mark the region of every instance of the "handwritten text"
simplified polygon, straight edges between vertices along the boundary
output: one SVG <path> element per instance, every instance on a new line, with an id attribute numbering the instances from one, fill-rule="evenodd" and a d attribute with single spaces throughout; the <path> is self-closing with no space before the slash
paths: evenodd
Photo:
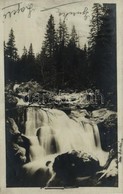
<path id="1" fill-rule="evenodd" d="M 21 6 L 22 2 L 19 3 L 10 5 L 11 6 L 7 6 L 1 9 L 4 11 L 3 17 L 5 18 L 5 19 L 9 17 L 10 18 L 15 15 L 17 14 L 24 13 L 26 11 L 28 11 L 28 16 L 30 19 L 31 15 L 31 14 L 33 10 L 33 5 L 34 4 L 30 3 L 25 6 Z"/>
<path id="2" fill-rule="evenodd" d="M 71 16 L 69 15 L 74 16 L 79 15 L 83 15 L 85 20 L 87 20 L 89 16 L 88 14 L 89 12 L 87 7 L 86 6 L 82 12 L 66 12 L 68 13 L 63 12 L 59 12 L 59 16 L 63 16 L 64 18 L 64 20 L 68 18 L 68 16 Z"/>

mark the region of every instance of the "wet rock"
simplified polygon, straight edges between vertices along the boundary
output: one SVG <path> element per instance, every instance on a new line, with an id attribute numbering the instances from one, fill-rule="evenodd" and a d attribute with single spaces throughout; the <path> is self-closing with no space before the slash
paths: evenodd
<path id="1" fill-rule="evenodd" d="M 117 185 L 118 181 L 118 162 L 116 158 L 113 158 L 108 167 L 98 172 L 97 175 L 99 175 L 98 181 L 97 184 L 99 186 L 119 186 Z"/>
<path id="2" fill-rule="evenodd" d="M 8 94 L 10 95 L 6 95 L 5 99 L 6 103 L 6 108 L 11 108 L 16 106 L 18 102 L 19 101 L 15 98 L 17 97 L 13 97 L 15 96 Z"/>
<path id="3" fill-rule="evenodd" d="M 71 108 L 67 107 L 64 107 L 59 109 L 61 110 L 67 114 L 68 115 L 72 114 L 71 113 Z"/>
<path id="4" fill-rule="evenodd" d="M 8 132 L 11 134 L 16 135 L 14 134 L 19 134 L 20 132 L 16 123 L 13 118 L 9 118 L 8 116 L 6 123 Z"/>
<path id="5" fill-rule="evenodd" d="M 91 115 L 85 110 L 87 109 L 82 109 L 80 110 L 79 110 L 75 111 L 77 110 L 71 111 L 71 114 L 69 116 L 70 118 L 77 121 L 77 122 L 81 122 L 84 121 L 85 123 L 85 121 L 89 123 L 91 121 L 89 120 Z"/>
<path id="6" fill-rule="evenodd" d="M 12 147 L 13 151 L 13 153 L 15 157 L 16 162 L 20 163 L 21 164 L 27 163 L 26 162 L 27 158 L 26 157 L 26 152 L 25 148 L 22 147 L 15 143 L 14 142 L 12 146 L 14 147 Z"/>
<path id="7" fill-rule="evenodd" d="M 92 105 L 90 104 L 84 107 L 88 112 L 90 112 L 94 111 L 97 107 L 96 105 Z"/>
<path id="8" fill-rule="evenodd" d="M 107 118 L 108 120 L 111 115 L 112 119 L 114 116 L 115 118 L 117 114 L 116 113 L 116 112 L 108 110 L 107 108 L 100 108 L 102 109 L 94 110 L 92 113 L 92 119 L 97 123 L 103 122 L 107 120 Z"/>
<path id="9" fill-rule="evenodd" d="M 100 109 L 92 112 L 92 119 L 98 124 L 101 140 L 102 148 L 106 151 L 110 151 L 112 149 L 117 150 L 117 113 L 113 111 L 107 110 L 105 107 L 104 109 Z"/>
<path id="10" fill-rule="evenodd" d="M 53 169 L 56 174 L 66 185 L 73 184 L 73 183 L 77 177 L 81 177 L 90 176 L 94 175 L 100 168 L 98 159 L 95 158 L 91 155 L 87 153 L 83 152 L 71 151 L 73 152 L 68 152 L 60 155 L 56 157 L 54 162 L 53 165 Z"/>
<path id="11" fill-rule="evenodd" d="M 89 113 L 84 109 L 81 110 L 77 111 L 79 110 L 75 111 L 73 111 L 71 112 L 71 116 L 79 118 L 80 117 L 84 117 L 89 116 Z"/>
<path id="12" fill-rule="evenodd" d="M 110 128 L 115 129 L 117 126 L 117 114 L 112 114 L 104 121 L 104 125 L 108 128 Z"/>

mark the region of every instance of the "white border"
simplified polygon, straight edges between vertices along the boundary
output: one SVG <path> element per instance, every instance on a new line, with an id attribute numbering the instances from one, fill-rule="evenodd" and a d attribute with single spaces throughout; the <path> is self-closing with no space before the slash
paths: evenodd
<path id="1" fill-rule="evenodd" d="M 4 68 L 3 51 L 3 47 L 4 27 L 1 19 L 0 20 L 0 71 L 0 93 L 1 91 L 0 98 L 0 164 L 0 193 L 5 194 L 35 194 L 47 193 L 47 192 L 55 194 L 60 193 L 80 193 L 87 194 L 91 192 L 91 193 L 98 194 L 118 194 L 123 193 L 123 152 L 122 155 L 122 161 L 119 165 L 119 185 L 117 188 L 111 187 L 85 187 L 74 189 L 65 189 L 61 190 L 55 189 L 51 189 L 29 188 L 6 188 L 6 170 L 5 157 L 6 159 L 5 152 L 5 123 L 4 102 Z M 117 27 L 117 74 L 118 94 L 118 139 L 120 142 L 123 137 L 123 112 L 122 108 L 123 102 L 122 103 L 123 95 L 123 19 L 122 21 L 123 15 L 123 0 L 99 0 L 95 1 L 91 0 L 86 0 L 86 1 L 94 3 L 116 3 Z M 6 0 L 1 0 L 0 5 L 0 18 L 3 18 L 2 17 L 2 11 L 1 9 Z M 123 151 L 123 145 L 122 147 L 122 153 Z M 55 3 L 55 0 L 52 1 Z"/>

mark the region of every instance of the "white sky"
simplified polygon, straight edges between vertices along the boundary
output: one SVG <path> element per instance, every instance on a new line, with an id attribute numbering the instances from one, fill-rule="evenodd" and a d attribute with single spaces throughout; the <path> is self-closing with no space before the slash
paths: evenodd
<path id="1" fill-rule="evenodd" d="M 13 28 L 15 36 L 16 44 L 17 49 L 18 47 L 18 52 L 21 56 L 23 49 L 24 45 L 28 49 L 31 42 L 33 44 L 33 48 L 35 53 L 39 52 L 41 50 L 42 42 L 44 39 L 44 34 L 46 30 L 46 25 L 50 15 L 51 14 L 53 15 L 55 20 L 56 27 L 56 29 L 59 22 L 59 18 L 63 19 L 63 16 L 59 16 L 59 12 L 62 13 L 66 13 L 73 12 L 77 14 L 74 16 L 70 14 L 67 16 L 66 23 L 68 27 L 68 30 L 71 31 L 72 26 L 75 25 L 76 29 L 77 32 L 80 38 L 80 46 L 83 47 L 83 45 L 87 42 L 87 38 L 89 35 L 89 27 L 91 16 L 92 5 L 91 1 L 79 0 L 63 0 L 65 1 L 57 0 L 26 0 L 28 1 L 20 0 L 6 0 L 4 3 L 4 7 L 12 5 L 16 3 L 21 3 L 19 8 L 22 8 L 28 6 L 29 6 L 31 2 L 33 5 L 33 10 L 29 19 L 28 15 L 29 11 L 26 7 L 24 12 L 16 13 L 16 15 L 12 14 L 11 18 L 7 17 L 5 20 L 3 16 L 4 30 L 4 40 L 8 42 L 8 38 L 10 31 L 10 29 Z M 11 11 L 15 10 L 19 7 L 17 5 L 15 6 L 9 7 L 3 10 L 3 14 L 5 14 L 9 11 Z M 85 15 L 79 14 L 76 13 L 77 12 L 83 12 L 85 8 L 86 6 L 88 9 L 88 16 L 89 16 L 85 21 L 84 16 Z M 64 6 L 56 7 L 56 8 L 45 11 L 40 11 L 46 8 L 50 8 L 58 5 L 62 5 Z M 74 4 L 69 4 L 72 3 Z"/>

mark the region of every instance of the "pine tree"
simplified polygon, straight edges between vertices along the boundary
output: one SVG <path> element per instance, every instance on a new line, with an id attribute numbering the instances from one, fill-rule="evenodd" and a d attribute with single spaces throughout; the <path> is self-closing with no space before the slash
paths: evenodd
<path id="1" fill-rule="evenodd" d="M 22 57 L 20 58 L 24 59 L 27 58 L 27 50 L 25 46 L 24 45 Z"/>
<path id="2" fill-rule="evenodd" d="M 19 67 L 20 71 L 20 81 L 27 81 L 27 77 L 28 65 L 28 53 L 26 47 L 24 46 L 22 55 L 20 59 Z"/>
<path id="3" fill-rule="evenodd" d="M 55 27 L 54 18 L 51 14 L 46 27 L 46 31 L 44 45 L 46 52 L 46 53 L 48 57 L 52 57 L 54 54 L 56 47 L 56 34 Z"/>
<path id="4" fill-rule="evenodd" d="M 95 3 L 92 9 L 92 18 L 90 24 L 90 35 L 88 39 L 89 39 L 88 44 L 88 50 L 89 64 L 88 62 L 89 69 L 89 73 L 88 77 L 89 76 L 88 80 L 91 80 L 91 83 L 90 87 L 95 86 L 98 81 L 98 72 L 100 67 L 98 66 L 100 65 L 98 60 L 99 58 L 99 52 L 101 52 L 97 49 L 97 45 L 100 46 L 97 43 L 99 39 L 99 34 L 101 26 L 103 22 L 102 19 L 103 13 L 103 9 L 102 4 L 101 6 L 98 2 L 96 5 Z"/>
<path id="5" fill-rule="evenodd" d="M 116 20 L 115 9 L 114 5 L 105 4 L 102 6 L 96 5 L 96 9 L 93 10 L 94 19 L 92 16 L 91 27 L 89 42 L 89 55 L 90 75 L 90 79 L 96 87 L 102 90 L 105 94 L 109 92 L 109 91 L 115 93 L 116 89 Z M 97 7 L 99 8 L 98 11 L 98 15 L 97 12 Z"/>
<path id="6" fill-rule="evenodd" d="M 116 12 L 115 8 L 116 9 L 115 5 L 104 4 L 103 6 L 103 10 L 104 14 L 103 13 L 102 22 L 103 20 L 99 33 L 99 37 L 97 43 L 97 49 L 96 49 L 99 53 L 99 62 L 101 67 L 100 68 L 99 77 L 100 75 L 100 83 L 98 83 L 99 88 L 103 88 L 105 94 L 109 93 L 107 92 L 113 93 L 113 98 L 116 98 L 117 79 L 116 58 Z"/>
<path id="7" fill-rule="evenodd" d="M 47 61 L 47 57 L 46 52 L 44 47 L 42 47 L 42 49 L 40 53 L 39 52 L 36 58 L 36 64 L 38 71 L 37 70 L 38 75 L 37 73 L 38 81 L 41 82 L 44 86 L 46 81 L 47 82 L 46 74 L 47 70 L 46 67 Z"/>
<path id="8" fill-rule="evenodd" d="M 13 29 L 10 30 L 9 39 L 6 45 L 6 54 L 8 58 L 14 61 L 17 61 L 18 60 L 18 56 L 17 49 L 15 43 L 15 38 Z"/>
<path id="9" fill-rule="evenodd" d="M 29 59 L 32 60 L 35 58 L 33 50 L 32 42 L 29 47 L 28 56 Z M 25 51 L 26 53 L 26 50 Z"/>
<path id="10" fill-rule="evenodd" d="M 6 45 L 5 41 L 3 42 L 4 48 L 4 53 L 6 53 Z"/>
<path id="11" fill-rule="evenodd" d="M 57 76 L 57 85 L 58 89 L 60 87 L 64 87 L 65 83 L 65 73 L 66 69 L 65 71 L 67 65 L 66 60 L 67 62 L 67 48 L 69 41 L 69 36 L 67 27 L 65 21 L 61 21 L 61 18 L 59 21 L 59 25 L 57 31 L 57 47 L 56 58 L 56 62 L 57 66 L 56 64 Z"/>
<path id="12" fill-rule="evenodd" d="M 84 51 L 86 54 L 87 51 L 87 47 L 85 43 L 84 45 Z"/>
<path id="13" fill-rule="evenodd" d="M 91 28 L 90 31 L 89 42 L 88 40 L 89 50 L 93 51 L 92 50 L 94 51 L 94 47 L 96 43 L 96 39 L 98 36 L 98 34 L 100 30 L 102 23 L 103 8 L 102 5 L 101 5 L 98 3 L 94 4 L 94 5 L 92 9 L 92 17 L 90 27 Z"/>
<path id="14" fill-rule="evenodd" d="M 5 59 L 4 57 L 5 61 L 5 80 L 7 83 L 9 79 L 9 81 L 14 81 L 18 79 L 19 70 L 18 67 L 19 56 L 18 55 L 16 46 L 15 42 L 15 38 L 13 29 L 10 30 L 9 38 L 8 42 L 5 44 L 4 42 L 4 53 Z"/>
<path id="15" fill-rule="evenodd" d="M 4 50 L 4 59 L 6 62 L 7 56 L 7 50 L 5 41 L 3 42 Z"/>
<path id="16" fill-rule="evenodd" d="M 46 26 L 45 40 L 44 40 L 42 48 L 41 57 L 45 58 L 42 61 L 43 64 L 42 64 L 44 68 L 43 68 L 45 73 L 43 73 L 43 76 L 46 75 L 45 77 L 45 81 L 47 86 L 49 85 L 51 87 L 55 87 L 56 81 L 56 60 L 57 44 L 57 34 L 56 34 L 54 18 L 51 14 L 48 21 L 48 22 Z"/>
<path id="17" fill-rule="evenodd" d="M 65 21 L 61 21 L 61 20 L 60 18 L 59 24 L 58 31 L 57 29 L 58 39 L 58 45 L 63 48 L 63 47 L 68 45 L 69 40 L 69 36 L 67 28 Z"/>
<path id="18" fill-rule="evenodd" d="M 35 80 L 36 78 L 36 72 L 35 59 L 35 55 L 34 55 L 32 43 L 31 43 L 29 47 L 27 58 L 27 66 L 26 64 L 27 68 L 27 73 L 26 71 L 28 79 L 28 80 L 33 79 Z"/>
<path id="19" fill-rule="evenodd" d="M 70 37 L 70 44 L 75 47 L 77 47 L 77 43 L 79 42 L 79 38 L 76 32 L 75 26 L 73 25 Z"/>

